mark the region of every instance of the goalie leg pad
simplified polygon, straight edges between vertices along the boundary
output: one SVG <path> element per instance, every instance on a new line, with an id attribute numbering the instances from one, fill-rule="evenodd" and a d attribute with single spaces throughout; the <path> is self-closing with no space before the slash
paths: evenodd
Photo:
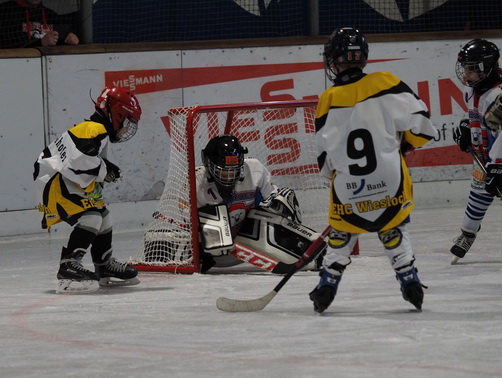
<path id="1" fill-rule="evenodd" d="M 307 227 L 283 217 L 266 211 L 254 209 L 250 212 L 235 239 L 236 243 L 259 252 L 266 257 L 267 256 L 274 260 L 289 264 L 295 263 L 315 240 L 321 235 Z M 306 265 L 303 269 L 308 270 L 316 269 L 315 261 Z M 264 262 L 264 269 L 268 270 L 269 264 Z"/>

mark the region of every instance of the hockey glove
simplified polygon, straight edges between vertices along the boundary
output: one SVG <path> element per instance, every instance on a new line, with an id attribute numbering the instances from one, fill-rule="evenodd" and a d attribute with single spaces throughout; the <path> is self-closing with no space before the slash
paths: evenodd
<path id="1" fill-rule="evenodd" d="M 409 154 L 415 150 L 415 147 L 408 142 L 403 140 L 401 143 L 400 150 L 403 157 L 405 157 Z"/>
<path id="2" fill-rule="evenodd" d="M 294 190 L 287 188 L 282 188 L 277 192 L 272 194 L 265 200 L 260 204 L 260 209 L 276 214 L 301 224 L 302 220 L 298 201 L 295 194 Z"/>
<path id="3" fill-rule="evenodd" d="M 469 148 L 471 145 L 471 138 L 470 121 L 467 119 L 462 119 L 459 125 L 453 132 L 453 138 L 454 140 L 460 148 L 461 151 L 465 152 L 469 152 Z"/>
<path id="4" fill-rule="evenodd" d="M 485 184 L 485 191 L 494 196 L 501 196 L 502 190 L 502 164 L 490 164 L 486 167 L 487 173 Z"/>
<path id="5" fill-rule="evenodd" d="M 489 106 L 487 111 L 484 116 L 484 122 L 487 128 L 495 131 L 502 128 L 502 108 L 501 95 L 499 95 L 495 101 Z"/>
<path id="6" fill-rule="evenodd" d="M 102 159 L 105 163 L 107 171 L 107 175 L 106 175 L 104 180 L 109 183 L 112 182 L 116 182 L 121 176 L 121 172 L 118 166 L 117 166 L 106 159 Z"/>

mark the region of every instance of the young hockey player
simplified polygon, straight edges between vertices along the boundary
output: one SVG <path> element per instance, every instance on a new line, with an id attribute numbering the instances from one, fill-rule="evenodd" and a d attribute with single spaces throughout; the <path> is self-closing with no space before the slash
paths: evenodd
<path id="1" fill-rule="evenodd" d="M 106 87 L 99 96 L 95 105 L 95 113 L 87 120 L 71 128 L 56 138 L 54 142 L 45 148 L 34 165 L 34 178 L 38 201 L 38 209 L 43 213 L 42 228 L 46 229 L 63 221 L 73 226 L 67 245 L 62 248 L 59 270 L 57 274 L 58 282 L 57 293 L 87 293 L 95 291 L 101 286 L 116 285 L 133 285 L 139 283 L 136 268 L 116 261 L 112 256 L 112 221 L 102 195 L 104 182 L 115 182 L 120 176 L 120 169 L 106 158 L 109 142 L 116 143 L 127 141 L 136 133 L 142 110 L 136 97 L 127 89 L 119 87 Z M 82 260 L 89 246 L 96 272 L 85 269 L 82 264 Z"/>
<path id="2" fill-rule="evenodd" d="M 210 140 L 202 151 L 203 166 L 196 168 L 196 181 L 197 203 L 202 236 L 202 273 L 214 266 L 221 267 L 236 265 L 243 262 L 232 253 L 236 247 L 234 241 L 251 247 L 266 256 L 280 262 L 294 263 L 310 243 L 319 235 L 314 231 L 302 225 L 299 207 L 294 191 L 286 188 L 279 189 L 272 183 L 270 174 L 266 167 L 255 158 L 244 158 L 248 151 L 234 135 L 221 135 Z M 218 235 L 228 236 L 212 238 L 215 229 L 221 230 Z M 284 272 L 272 271 L 279 274 Z"/>
<path id="3" fill-rule="evenodd" d="M 346 27 L 335 29 L 324 48 L 324 61 L 327 74 L 334 85 L 323 93 L 319 100 L 316 115 L 316 143 L 318 150 L 318 163 L 321 173 L 331 179 L 329 222 L 333 229 L 329 236 L 327 250 L 323 260 L 319 283 L 310 294 L 316 312 L 323 313 L 333 301 L 345 268 L 351 262 L 350 253 L 361 233 L 376 232 L 400 284 L 403 297 L 421 311 L 424 293 L 414 263 L 415 259 L 411 246 L 407 227 L 410 213 L 414 205 L 412 194 L 412 183 L 403 155 L 414 148 L 423 146 L 438 134 L 433 126 L 426 106 L 405 83 L 392 74 L 387 72 L 363 73 L 368 57 L 368 45 L 363 34 L 357 29 Z"/>
<path id="4" fill-rule="evenodd" d="M 481 164 L 486 166 L 487 176 L 484 172 L 485 167 L 480 166 L 475 158 L 474 162 L 471 183 L 471 187 L 461 227 L 461 234 L 455 239 L 450 251 L 454 256 L 452 262 L 454 264 L 467 253 L 472 245 L 481 226 L 482 221 L 495 196 L 499 196 L 502 192 L 502 138 L 499 138 L 502 120 L 502 75 L 498 62 L 500 55 L 499 50 L 495 44 L 483 39 L 474 39 L 466 44 L 459 52 L 456 64 L 456 73 L 458 78 L 466 88 L 465 97 L 468 109 L 468 119 L 463 119 L 454 132 L 454 139 L 462 151 L 469 152 L 477 155 Z"/>

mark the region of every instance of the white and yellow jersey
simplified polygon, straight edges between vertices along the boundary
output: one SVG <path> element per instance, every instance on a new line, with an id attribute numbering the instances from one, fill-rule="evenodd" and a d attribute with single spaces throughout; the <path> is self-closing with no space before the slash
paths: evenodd
<path id="1" fill-rule="evenodd" d="M 270 173 L 262 163 L 256 159 L 247 157 L 244 161 L 243 172 L 241 178 L 235 185 L 231 198 L 225 199 L 221 196 L 215 183 L 204 166 L 197 167 L 196 174 L 197 209 L 210 205 L 215 205 L 226 204 L 228 209 L 231 220 L 232 233 L 235 235 L 245 219 L 250 210 L 257 207 L 261 202 L 278 189 L 271 181 L 271 177 Z"/>
<path id="2" fill-rule="evenodd" d="M 79 214 L 91 208 L 100 208 L 105 205 L 102 199 L 89 197 L 89 193 L 94 191 L 96 185 L 103 182 L 107 172 L 103 158 L 106 158 L 109 138 L 104 125 L 90 121 L 85 121 L 75 126 L 62 134 L 41 153 L 35 164 L 34 176 L 36 193 L 38 204 L 38 209 L 44 213 L 44 218 L 42 222 L 42 227 L 47 228 L 62 221 L 72 222 L 72 216 Z"/>
<path id="3" fill-rule="evenodd" d="M 321 174 L 332 179 L 330 200 L 329 223 L 337 230 L 354 233 L 372 232 L 394 228 L 406 220 L 414 205 L 412 193 L 412 182 L 405 161 L 400 152 L 400 145 L 403 140 L 415 147 L 422 147 L 438 134 L 430 120 L 428 110 L 424 102 L 419 99 L 408 86 L 391 73 L 380 72 L 364 75 L 356 81 L 327 89 L 319 99 L 316 116 L 316 143 L 318 151 L 318 162 Z"/>

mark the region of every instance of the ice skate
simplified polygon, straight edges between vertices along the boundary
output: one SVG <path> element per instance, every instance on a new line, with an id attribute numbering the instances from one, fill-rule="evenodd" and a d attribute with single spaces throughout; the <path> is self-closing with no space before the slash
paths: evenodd
<path id="1" fill-rule="evenodd" d="M 136 277 L 138 273 L 136 268 L 125 263 L 118 262 L 115 258 L 112 257 L 103 264 L 95 264 L 96 274 L 99 280 L 99 286 L 128 286 L 140 284 L 140 280 Z"/>
<path id="2" fill-rule="evenodd" d="M 400 273 L 396 271 L 396 277 L 401 285 L 401 291 L 404 299 L 409 302 L 415 306 L 417 310 L 421 311 L 424 297 L 423 286 L 420 281 L 418 277 L 416 268 L 412 266 L 412 268 L 406 271 Z"/>
<path id="3" fill-rule="evenodd" d="M 337 291 L 338 285 L 341 279 L 344 267 L 342 267 L 338 264 L 334 263 L 339 267 L 341 267 L 341 271 L 338 269 L 330 269 L 334 264 L 328 268 L 324 267 L 319 273 L 320 277 L 320 281 L 316 288 L 309 294 L 309 298 L 313 301 L 314 305 L 314 309 L 316 313 L 322 314 L 330 305 L 333 301 Z"/>
<path id="4" fill-rule="evenodd" d="M 61 294 L 83 294 L 95 292 L 99 289 L 98 279 L 95 273 L 84 268 L 81 261 L 85 252 L 79 252 L 62 257 L 59 270 L 57 274 L 58 281 L 58 285 L 56 289 L 56 293 Z M 62 256 L 64 256 L 68 253 L 64 247 Z"/>
<path id="5" fill-rule="evenodd" d="M 454 244 L 451 248 L 450 251 L 454 256 L 451 263 L 453 266 L 457 263 L 459 259 L 464 257 L 469 250 L 476 238 L 476 233 L 461 228 L 462 234 L 454 239 Z"/>

